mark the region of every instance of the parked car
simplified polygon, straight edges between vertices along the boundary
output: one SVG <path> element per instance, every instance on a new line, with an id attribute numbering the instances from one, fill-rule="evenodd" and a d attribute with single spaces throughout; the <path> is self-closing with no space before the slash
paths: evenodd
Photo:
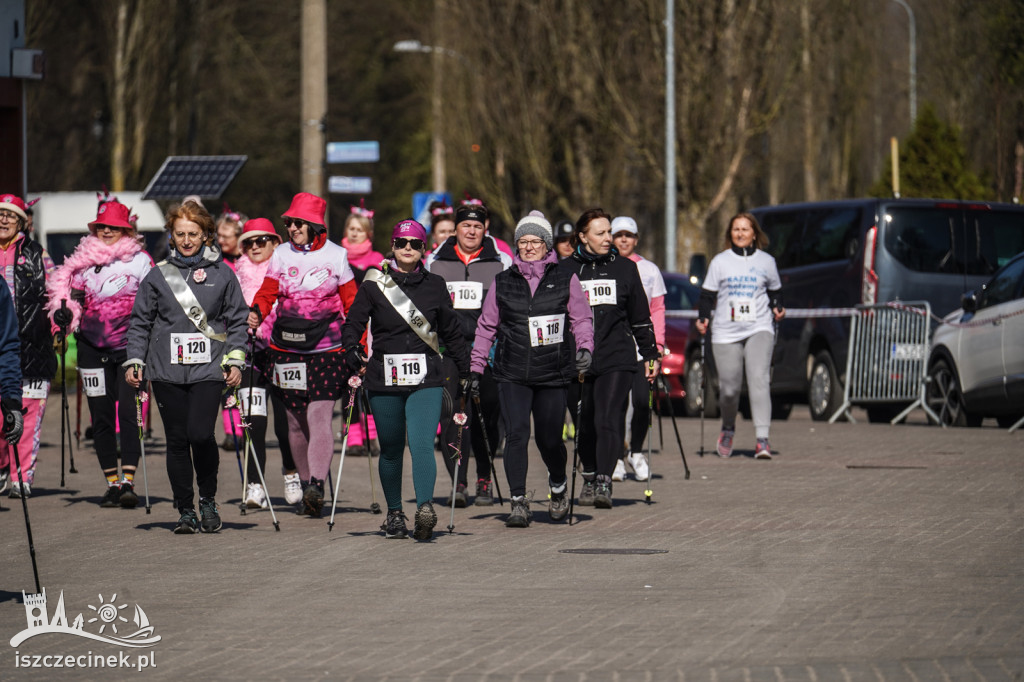
<path id="1" fill-rule="evenodd" d="M 689 346 L 691 320 L 666 316 L 666 344 L 667 354 L 663 357 L 661 370 L 663 381 L 663 386 L 667 386 L 669 397 L 679 405 L 677 411 L 681 414 L 685 407 L 684 392 L 690 390 L 686 385 L 685 373 L 687 365 L 686 358 L 686 351 Z M 687 275 L 662 271 L 667 292 L 665 299 L 666 312 L 695 310 L 699 296 L 699 288 Z"/>
<path id="2" fill-rule="evenodd" d="M 964 295 L 961 309 L 949 314 L 934 332 L 928 365 L 930 381 L 927 390 L 927 403 L 939 416 L 942 424 L 950 426 L 979 426 L 984 417 L 995 417 L 1000 425 L 1008 428 L 1024 416 L 1024 252 L 1007 263 L 983 286 Z"/>
<path id="3" fill-rule="evenodd" d="M 933 312 L 942 316 L 957 307 L 960 294 L 987 281 L 998 268 L 1024 249 L 1024 207 L 1012 204 L 914 199 L 860 199 L 759 207 L 751 210 L 771 240 L 767 250 L 777 259 L 786 309 L 843 308 L 892 301 L 929 301 Z M 778 324 L 772 371 L 773 414 L 779 415 L 795 402 L 808 403 L 813 420 L 824 420 L 832 416 L 842 403 L 850 328 L 849 316 L 790 317 Z M 901 406 L 881 404 L 867 409 L 870 421 L 888 421 Z M 686 353 L 692 364 L 699 353 L 699 337 L 692 335 Z M 709 346 L 707 370 L 713 378 L 713 359 Z"/>

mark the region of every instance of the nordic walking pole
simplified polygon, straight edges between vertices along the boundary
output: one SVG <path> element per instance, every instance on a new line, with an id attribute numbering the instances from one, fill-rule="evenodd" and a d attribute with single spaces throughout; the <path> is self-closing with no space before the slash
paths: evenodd
<path id="1" fill-rule="evenodd" d="M 328 525 L 329 533 L 333 529 L 338 497 L 340 490 L 340 485 L 342 469 L 347 446 L 350 426 L 353 413 L 357 389 L 361 386 L 362 380 L 358 375 L 354 375 L 349 378 L 348 383 L 350 390 L 349 402 L 347 406 L 348 414 L 343 434 L 342 447 L 339 462 L 337 474 L 334 484 L 332 504 L 332 511 Z"/>
<path id="2" fill-rule="evenodd" d="M 140 387 L 136 389 L 136 412 L 139 437 L 145 496 L 146 503 L 145 504 L 146 514 L 151 514 L 151 507 L 148 489 L 148 479 L 145 456 L 145 447 L 144 443 L 145 437 L 142 404 L 149 398 L 145 391 L 141 390 L 141 380 Z M 140 378 L 141 368 L 139 365 L 134 365 L 133 369 L 137 378 Z"/>
<path id="3" fill-rule="evenodd" d="M 473 394 L 474 411 L 476 412 L 482 433 L 483 440 L 487 448 L 488 455 L 491 466 L 492 477 L 499 500 L 499 505 L 503 507 L 503 500 L 494 461 L 494 451 L 489 439 L 486 427 L 486 422 L 483 415 L 479 393 L 479 390 Z"/>
<path id="4" fill-rule="evenodd" d="M 252 412 L 252 400 L 254 384 L 255 349 L 255 334 L 252 329 L 248 329 L 248 338 L 247 345 L 249 369 L 248 396 L 247 410 L 243 416 L 241 409 L 241 403 L 238 398 L 238 392 L 236 387 L 235 394 L 235 402 L 239 409 L 240 423 L 244 422 L 246 418 L 251 418 Z M 239 506 L 241 515 L 247 515 L 247 506 L 246 501 L 248 482 L 247 476 L 248 472 L 248 460 L 250 451 L 248 445 L 245 448 L 245 460 L 242 468 L 243 474 L 241 500 Z M 269 492 L 264 484 L 265 497 L 269 500 Z M 243 427 L 243 434 L 248 434 Z M 232 431 L 234 431 L 234 426 L 232 422 Z"/>
<path id="5" fill-rule="evenodd" d="M 648 475 L 645 490 L 645 502 L 650 505 L 653 492 L 650 485 L 653 477 L 652 468 L 652 442 L 653 420 L 653 402 L 655 379 L 649 383 L 649 405 L 648 432 L 647 436 L 648 444 L 647 451 Z M 650 365 L 653 369 L 653 360 Z"/>
<path id="6" fill-rule="evenodd" d="M 70 415 L 66 384 L 66 364 L 67 338 L 69 328 L 67 324 L 59 326 L 62 337 L 61 355 L 62 389 L 62 469 L 61 486 L 64 487 L 63 452 L 63 441 L 66 436 L 70 462 L 69 473 L 78 473 L 74 463 L 74 456 L 71 442 Z M 61 299 L 61 310 L 65 320 L 70 314 L 67 305 L 66 299 Z"/>
<path id="7" fill-rule="evenodd" d="M 671 400 L 667 400 L 669 411 L 678 446 L 681 454 L 685 472 L 685 479 L 690 480 L 691 473 L 688 467 L 685 455 L 685 451 L 683 447 L 678 429 L 673 406 Z"/>
<path id="8" fill-rule="evenodd" d="M 700 411 L 700 443 L 699 456 L 704 457 L 704 426 L 705 410 L 707 394 L 707 372 L 705 350 L 705 341 L 706 335 L 702 333 L 700 345 L 701 355 L 700 361 L 701 365 L 701 388 Z"/>
<path id="9" fill-rule="evenodd" d="M 76 385 L 76 428 L 74 433 L 76 441 L 76 447 L 81 448 L 81 424 L 82 390 L 82 379 L 81 374 L 78 374 Z"/>
<path id="10" fill-rule="evenodd" d="M 370 410 L 369 402 L 365 390 L 361 392 L 361 399 L 362 420 L 364 436 L 367 446 L 367 457 L 371 490 L 371 497 L 372 501 L 370 509 L 371 513 L 376 514 L 381 514 L 382 510 L 379 504 L 376 500 L 375 490 L 376 490 L 373 472 L 373 456 L 370 444 L 369 426 Z"/>
<path id="11" fill-rule="evenodd" d="M 280 532 L 280 527 L 278 519 L 277 519 L 263 473 L 263 469 L 255 452 L 250 430 L 251 426 L 247 420 L 252 413 L 252 392 L 253 388 L 250 383 L 250 386 L 248 409 L 245 415 L 240 414 L 241 418 L 240 424 L 243 430 L 246 450 L 246 467 L 251 453 L 259 478 L 266 494 L 265 497 L 272 517 L 272 521 L 276 532 Z M 235 396 L 237 405 L 241 405 L 238 395 L 238 390 L 235 386 Z M 246 505 L 243 497 L 242 507 Z M 253 375 L 250 372 L 250 381 Z"/>
<path id="12" fill-rule="evenodd" d="M 579 435 L 582 425 L 581 412 L 582 414 L 583 390 L 584 375 L 581 371 L 578 376 L 578 380 L 580 385 L 580 396 L 577 403 L 575 428 L 574 433 L 574 444 L 571 488 L 568 523 L 571 526 L 573 522 L 574 506 L 576 483 L 576 478 L 579 459 Z"/>
<path id="13" fill-rule="evenodd" d="M 25 521 L 30 554 L 37 594 L 42 592 L 39 579 L 36 557 L 27 504 L 27 495 L 23 493 L 19 496 L 21 499 Z M 18 434 L 13 440 L 8 440 L 11 449 L 14 457 L 19 479 L 24 479 L 21 466 L 19 454 L 16 446 L 22 434 Z M 3 430 L 5 435 L 11 431 L 15 426 L 16 418 L 13 413 L 5 411 L 3 417 Z"/>
<path id="14" fill-rule="evenodd" d="M 467 421 L 467 416 L 465 413 L 465 394 L 460 397 L 460 405 L 459 412 L 452 416 L 453 421 L 459 426 L 455 443 L 449 445 L 453 450 L 452 458 L 455 459 L 455 464 L 452 482 L 450 521 L 447 527 L 449 534 L 453 534 L 454 528 L 455 500 L 459 468 L 461 463 L 462 456 L 461 449 L 464 427 Z"/>

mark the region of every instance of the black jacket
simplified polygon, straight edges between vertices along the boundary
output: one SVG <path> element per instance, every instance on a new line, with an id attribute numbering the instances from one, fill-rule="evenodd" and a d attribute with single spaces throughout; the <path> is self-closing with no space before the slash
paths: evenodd
<path id="1" fill-rule="evenodd" d="M 480 282 L 482 286 L 481 304 L 494 280 L 495 276 L 507 268 L 508 264 L 491 239 L 484 238 L 480 255 L 467 265 L 462 262 L 455 250 L 457 238 L 453 236 L 441 245 L 429 261 L 429 269 L 431 273 L 440 276 L 446 282 Z M 458 309 L 454 311 L 459 319 L 464 339 L 470 342 L 474 340 L 477 321 L 481 313 L 481 308 L 475 309 Z"/>
<path id="2" fill-rule="evenodd" d="M 354 352 L 371 320 L 372 350 L 364 379 L 364 387 L 369 391 L 397 393 L 442 386 L 445 376 L 442 357 L 418 336 L 388 300 L 376 282 L 367 280 L 360 286 L 342 329 L 342 344 L 347 352 Z M 437 332 L 439 344 L 454 360 L 460 376 L 467 376 L 469 372 L 469 348 L 462 335 L 458 320 L 443 278 L 426 271 L 421 265 L 413 273 L 404 273 L 390 267 L 388 272 L 425 317 L 431 329 Z M 427 366 L 425 379 L 417 386 L 390 386 L 385 383 L 384 370 L 385 356 L 394 354 L 425 354 Z"/>
<path id="3" fill-rule="evenodd" d="M 594 345 L 593 364 L 587 376 L 598 376 L 615 371 L 637 372 L 638 368 L 636 357 L 637 346 L 644 360 L 658 359 L 658 355 L 648 301 L 635 262 L 620 256 L 614 247 L 605 256 L 595 257 L 583 251 L 581 244 L 571 256 L 559 262 L 558 267 L 577 275 L 582 285 L 593 280 L 615 280 L 616 304 L 592 305 L 594 317 Z"/>
<path id="4" fill-rule="evenodd" d="M 14 271 L 14 300 L 19 322 L 19 332 L 21 344 L 21 367 L 23 379 L 38 379 L 53 380 L 57 371 L 57 360 L 53 348 L 49 321 L 45 308 L 47 301 L 44 250 L 40 244 L 26 238 L 17 241 Z"/>

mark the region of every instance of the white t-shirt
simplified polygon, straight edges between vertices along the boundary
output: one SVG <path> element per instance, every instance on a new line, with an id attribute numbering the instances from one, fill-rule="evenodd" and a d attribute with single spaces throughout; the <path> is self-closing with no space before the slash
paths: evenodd
<path id="1" fill-rule="evenodd" d="M 761 331 L 773 332 L 773 314 L 769 307 L 767 291 L 781 289 L 781 283 L 775 260 L 772 256 L 759 249 L 749 256 L 740 256 L 730 249 L 719 253 L 712 260 L 702 287 L 710 291 L 717 292 L 717 302 L 712 323 L 713 343 L 723 344 L 741 341 Z"/>
<path id="2" fill-rule="evenodd" d="M 646 295 L 649 303 L 653 299 L 659 296 L 665 296 L 667 292 L 660 269 L 655 263 L 641 257 L 635 261 L 643 286 Z"/>

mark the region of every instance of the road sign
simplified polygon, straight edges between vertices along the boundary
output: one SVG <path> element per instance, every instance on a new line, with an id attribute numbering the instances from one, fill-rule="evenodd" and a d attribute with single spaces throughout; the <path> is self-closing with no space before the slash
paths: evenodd
<path id="1" fill-rule="evenodd" d="M 441 193 L 435 192 L 417 192 L 413 194 L 412 205 L 414 219 L 421 223 L 428 231 L 430 230 L 431 218 L 429 207 L 430 203 L 434 201 L 445 201 L 450 207 L 452 204 L 452 199 L 450 194 L 446 192 Z"/>
<path id="2" fill-rule="evenodd" d="M 368 177 L 330 176 L 328 180 L 328 189 L 330 193 L 349 194 L 370 194 L 372 191 L 372 179 Z"/>
<path id="3" fill-rule="evenodd" d="M 355 142 L 331 142 L 327 144 L 326 149 L 327 163 L 379 162 L 379 143 L 375 141 L 357 141 Z"/>

